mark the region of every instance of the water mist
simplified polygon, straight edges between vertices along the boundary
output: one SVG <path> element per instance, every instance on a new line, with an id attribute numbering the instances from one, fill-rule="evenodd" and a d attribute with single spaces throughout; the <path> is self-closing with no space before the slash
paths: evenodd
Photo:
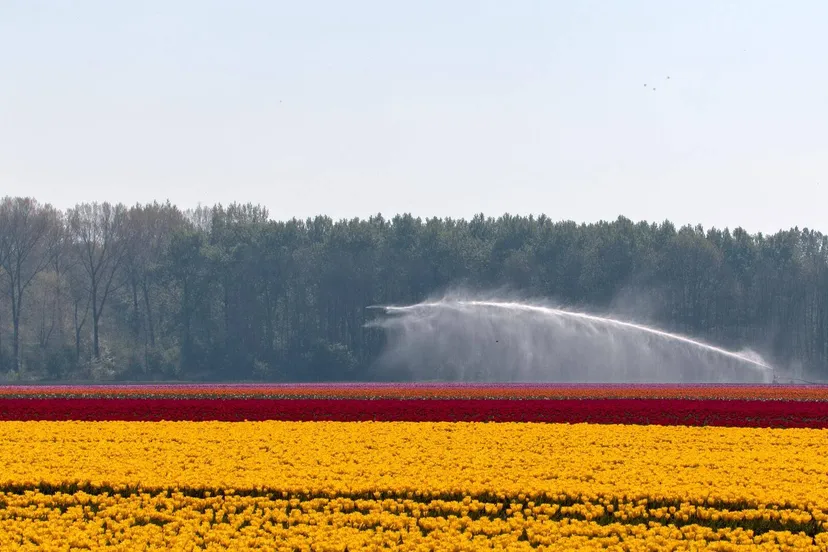
<path id="1" fill-rule="evenodd" d="M 633 322 L 556 308 L 538 303 L 474 298 L 445 297 L 439 300 L 404 306 L 373 306 L 384 314 L 368 325 L 384 329 L 387 336 L 387 347 L 378 360 L 379 368 L 392 377 L 420 380 L 483 381 L 646 383 L 771 383 L 774 370 L 757 354 L 751 351 L 732 352 L 691 338 Z"/>

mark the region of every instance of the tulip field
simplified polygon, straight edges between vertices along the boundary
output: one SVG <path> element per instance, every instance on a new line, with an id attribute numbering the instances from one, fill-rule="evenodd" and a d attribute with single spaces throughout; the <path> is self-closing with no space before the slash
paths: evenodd
<path id="1" fill-rule="evenodd" d="M 828 386 L 782 385 L 676 385 L 440 384 L 398 384 L 0 386 L 0 548 L 4 550 L 379 550 L 828 550 Z"/>

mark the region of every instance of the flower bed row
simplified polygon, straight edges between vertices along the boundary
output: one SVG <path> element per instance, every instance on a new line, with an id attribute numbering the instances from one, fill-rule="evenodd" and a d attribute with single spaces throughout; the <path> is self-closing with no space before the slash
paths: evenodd
<path id="1" fill-rule="evenodd" d="M 448 399 L 414 400 L 379 399 L 373 400 L 345 399 L 191 399 L 151 398 L 147 399 L 65 398 L 0 399 L 0 420 L 33 420 L 212 421 L 256 421 L 271 420 L 294 421 L 377 421 L 522 422 L 718 426 L 799 428 L 828 428 L 828 404 L 823 402 L 740 400 L 600 399 L 537 400 L 479 399 L 452 400 Z"/>
<path id="2" fill-rule="evenodd" d="M 636 543 L 627 550 L 655 544 L 657 550 L 699 544 L 700 540 L 744 545 L 763 544 L 772 549 L 821 550 L 828 542 L 828 459 L 824 431 L 803 429 L 712 428 L 543 424 L 360 423 L 82 422 L 2 422 L 0 428 L 2 476 L 0 482 L 0 540 L 2 550 L 21 543 L 20 538 L 58 541 L 94 549 L 104 541 L 132 548 L 173 548 L 182 532 L 226 550 L 234 538 L 238 548 L 276 548 L 275 543 L 295 539 L 294 548 L 328 549 L 328 542 L 351 542 L 358 549 L 376 537 L 391 536 L 389 544 L 462 544 L 471 537 L 481 546 L 509 547 L 524 542 L 566 549 Z M 393 536 L 409 527 L 410 533 Z"/>
<path id="3" fill-rule="evenodd" d="M 44 494 L 36 491 L 23 494 L 0 493 L 0 500 L 8 505 L 0 513 L 0 548 L 19 549 L 24 542 L 34 550 L 57 546 L 56 541 L 91 550 L 102 548 L 191 550 L 195 548 L 249 550 L 254 549 L 323 550 L 396 549 L 455 550 L 488 549 L 531 550 L 682 549 L 699 546 L 699 541 L 716 542 L 718 550 L 758 549 L 821 551 L 828 547 L 828 533 L 807 512 L 793 514 L 786 510 L 755 510 L 721 518 L 717 509 L 685 505 L 647 509 L 641 507 L 613 509 L 613 504 L 579 504 L 569 505 L 481 501 L 470 497 L 464 501 L 441 500 L 318 498 L 308 500 L 239 495 L 189 496 L 179 492 L 146 493 L 117 496 L 79 492 L 72 494 Z"/>
<path id="4" fill-rule="evenodd" d="M 536 424 L 514 423 L 482 424 L 411 422 L 373 423 L 313 423 L 271 421 L 254 423 L 204 422 L 0 422 L 0 490 L 11 493 L 34 489 L 47 493 L 75 491 L 125 493 L 177 490 L 202 496 L 198 491 L 256 494 L 278 493 L 281 498 L 343 497 L 460 500 L 467 496 L 486 501 L 531 501 L 571 506 L 573 502 L 590 503 L 589 509 L 613 504 L 616 511 L 638 518 L 644 510 L 694 505 L 696 519 L 700 508 L 717 508 L 720 515 L 731 516 L 746 510 L 784 509 L 797 518 L 807 512 L 815 523 L 828 523 L 828 441 L 825 430 L 578 424 Z"/>
<path id="5" fill-rule="evenodd" d="M 497 383 L 345 383 L 321 384 L 165 384 L 105 385 L 57 385 L 51 386 L 17 385 L 0 386 L 0 398 L 55 397 L 91 398 L 95 397 L 124 398 L 180 397 L 201 398 L 329 398 L 352 399 L 521 399 L 625 399 L 640 398 L 720 400 L 779 400 L 828 401 L 828 385 L 696 384 L 565 384 Z"/>
<path id="6" fill-rule="evenodd" d="M 827 430 L 694 427 L 647 425 L 392 422 L 388 423 L 216 422 L 3 421 L 0 427 L 0 549 L 48 550 L 116 548 L 125 550 L 234 549 L 296 549 L 333 550 L 373 548 L 423 549 L 598 550 L 609 549 L 826 550 L 828 546 L 828 434 Z M 396 401 L 405 404 L 425 404 L 437 401 Z M 339 405 L 361 401 L 326 401 Z"/>

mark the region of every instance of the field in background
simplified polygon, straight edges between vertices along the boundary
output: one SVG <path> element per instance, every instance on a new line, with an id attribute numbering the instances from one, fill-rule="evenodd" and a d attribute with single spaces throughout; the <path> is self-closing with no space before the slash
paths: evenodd
<path id="1" fill-rule="evenodd" d="M 531 549 L 609 549 L 828 550 L 828 422 L 828 386 L 659 385 L 429 385 L 370 384 L 0 387 L 0 505 L 0 547 L 37 550 L 114 546 L 123 549 L 235 549 L 337 550 L 387 547 L 412 550 Z"/>
<path id="2" fill-rule="evenodd" d="M 332 383 L 266 384 L 143 384 L 113 385 L 26 385 L 0 386 L 0 398 L 32 397 L 70 397 L 77 398 L 100 397 L 123 398 L 183 397 L 204 398 L 286 398 L 377 399 L 381 398 L 404 399 L 481 399 L 565 399 L 588 398 L 592 399 L 653 398 L 669 399 L 764 400 L 828 400 L 828 385 L 709 384 L 556 384 L 534 383 Z"/>

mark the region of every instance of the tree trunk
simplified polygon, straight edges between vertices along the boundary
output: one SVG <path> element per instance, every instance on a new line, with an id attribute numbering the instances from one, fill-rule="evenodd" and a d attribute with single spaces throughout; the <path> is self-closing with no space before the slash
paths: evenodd
<path id="1" fill-rule="evenodd" d="M 100 314 L 97 303 L 97 286 L 93 283 L 92 287 L 93 333 L 93 354 L 95 359 L 100 359 L 99 340 L 99 320 Z"/>
<path id="2" fill-rule="evenodd" d="M 19 345 L 19 317 L 16 313 L 13 317 L 13 359 L 15 370 L 20 370 Z"/>
<path id="3" fill-rule="evenodd" d="M 19 341 L 20 311 L 22 304 L 22 290 L 20 289 L 19 280 L 17 282 L 13 282 L 11 287 L 12 293 L 11 301 L 12 305 L 13 339 L 13 364 L 15 371 L 20 369 Z"/>
<path id="4" fill-rule="evenodd" d="M 274 340 L 273 335 L 273 312 L 272 299 L 269 285 L 265 284 L 265 331 L 266 335 L 264 340 L 267 353 L 270 354 L 274 348 L 273 345 Z"/>
<path id="5" fill-rule="evenodd" d="M 149 340 L 150 345 L 154 347 L 155 343 L 153 322 L 148 286 L 145 279 L 142 284 L 143 292 L 143 296 L 145 305 L 147 324 L 147 329 Z"/>
<path id="6" fill-rule="evenodd" d="M 132 290 L 133 308 L 133 330 L 134 336 L 138 336 L 140 332 L 140 323 L 138 295 L 137 289 L 138 287 L 137 281 L 134 276 L 131 276 L 130 281 Z"/>
<path id="7" fill-rule="evenodd" d="M 56 271 L 56 306 L 58 330 L 58 338 L 62 348 L 65 341 L 64 330 L 64 325 L 61 295 L 61 273 Z"/>
<path id="8" fill-rule="evenodd" d="M 76 301 L 74 305 L 73 315 L 74 329 L 75 339 L 76 357 L 76 361 L 80 362 L 80 339 L 81 325 L 78 319 L 78 305 Z"/>
<path id="9" fill-rule="evenodd" d="M 191 328 L 190 285 L 189 279 L 185 276 L 182 280 L 182 310 L 181 314 L 183 323 L 183 339 L 180 347 L 181 355 L 181 364 L 184 370 L 190 370 L 191 366 L 192 351 L 191 340 Z"/>

